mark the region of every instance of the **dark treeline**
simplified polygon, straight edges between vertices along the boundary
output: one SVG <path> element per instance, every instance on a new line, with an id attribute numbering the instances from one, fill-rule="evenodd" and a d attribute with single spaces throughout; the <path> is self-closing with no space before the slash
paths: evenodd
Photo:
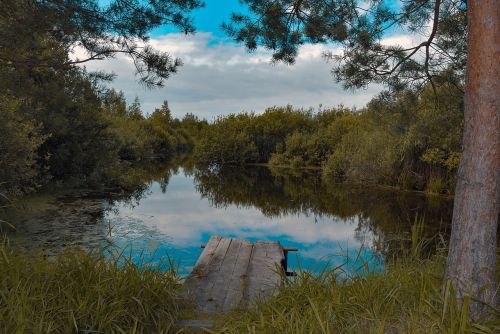
<path id="1" fill-rule="evenodd" d="M 315 114 L 312 110 L 295 109 L 291 106 L 270 108 L 261 114 L 247 113 L 235 114 L 219 118 L 205 130 L 196 149 L 196 157 L 198 161 L 214 166 L 229 164 L 260 163 L 297 168 L 310 167 L 321 168 L 324 177 L 353 182 L 385 184 L 413 190 L 423 190 L 433 193 L 450 194 L 454 188 L 456 171 L 460 157 L 463 114 L 463 94 L 461 88 L 448 80 L 433 87 L 429 86 L 422 91 L 404 91 L 397 93 L 383 93 L 371 100 L 365 108 L 358 110 L 341 107 L 321 110 Z"/>
<path id="2" fill-rule="evenodd" d="M 127 187 L 131 168 L 147 160 L 158 159 L 165 161 L 177 153 L 190 151 L 194 145 L 190 131 L 201 124 L 191 115 L 187 115 L 183 120 L 173 119 L 166 103 L 148 116 L 144 116 L 137 101 L 127 105 L 123 95 L 111 89 L 99 89 L 85 74 L 78 71 L 71 71 L 63 73 L 8 73 L 17 78 L 11 78 L 7 75 L 2 75 L 0 81 L 2 96 L 0 102 L 0 149 L 2 158 L 0 162 L 0 192 L 12 195 L 29 192 L 50 182 L 67 181 L 78 184 Z"/>

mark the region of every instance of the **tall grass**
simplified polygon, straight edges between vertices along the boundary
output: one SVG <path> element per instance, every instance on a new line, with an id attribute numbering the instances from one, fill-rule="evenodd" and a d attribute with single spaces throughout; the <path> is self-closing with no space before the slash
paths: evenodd
<path id="1" fill-rule="evenodd" d="M 466 308 L 470 300 L 466 300 L 462 307 L 458 307 L 451 284 L 443 281 L 446 252 L 441 241 L 436 252 L 429 252 L 429 247 L 436 247 L 436 241 L 423 241 L 419 236 L 422 232 L 422 227 L 416 223 L 411 236 L 385 265 L 384 270 L 374 269 L 367 264 L 360 266 L 357 272 L 348 271 L 341 266 L 316 274 L 300 269 L 295 277 L 285 277 L 277 295 L 266 301 L 260 301 L 251 309 L 237 310 L 216 319 L 218 328 L 206 331 L 216 333 L 467 333 L 487 334 L 500 333 L 500 310 L 491 307 L 489 314 L 478 322 L 471 322 Z M 134 265 L 130 258 L 120 254 L 111 260 L 101 253 L 90 253 L 79 250 L 68 250 L 55 258 L 45 258 L 43 254 L 12 249 L 5 238 L 0 248 L 0 333 L 175 333 L 174 320 L 191 311 L 178 296 L 178 281 L 173 268 L 167 271 L 142 265 Z M 188 329 L 180 330 L 184 333 L 189 333 Z"/>
<path id="2" fill-rule="evenodd" d="M 123 255 L 111 260 L 105 257 L 102 252 L 90 253 L 75 249 L 65 251 L 56 258 L 47 258 L 40 252 L 28 252 L 11 248 L 5 238 L 0 247 L 0 333 L 164 333 L 172 331 L 173 323 L 181 308 L 181 302 L 177 296 L 178 282 L 173 270 L 164 272 L 160 270 L 136 265 Z"/>
<path id="3" fill-rule="evenodd" d="M 427 245 L 435 243 L 419 239 L 418 234 L 421 230 L 417 224 L 408 242 L 413 246 L 399 250 L 398 255 L 390 260 L 382 271 L 370 270 L 368 266 L 362 266 L 359 272 L 350 274 L 345 272 L 342 267 L 327 269 L 317 275 L 300 269 L 295 277 L 286 279 L 278 294 L 269 300 L 259 302 L 250 310 L 236 310 L 223 318 L 219 329 L 213 332 L 222 333 L 449 333 L 500 333 L 500 310 L 491 307 L 489 314 L 478 322 L 471 322 L 467 311 L 468 299 L 459 309 L 451 284 L 443 281 L 446 254 L 444 247 L 437 250 L 437 254 L 430 255 Z"/>

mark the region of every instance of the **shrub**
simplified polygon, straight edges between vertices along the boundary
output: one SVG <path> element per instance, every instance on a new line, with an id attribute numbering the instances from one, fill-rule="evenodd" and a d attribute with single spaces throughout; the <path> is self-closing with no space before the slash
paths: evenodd
<path id="1" fill-rule="evenodd" d="M 341 176 L 350 181 L 357 182 L 367 182 L 390 183 L 394 176 L 395 166 L 398 162 L 397 149 L 397 138 L 386 132 L 368 127 L 369 128 L 354 129 L 344 136 L 332 155 L 328 158 L 324 165 L 324 174 L 331 174 L 335 176 Z"/>

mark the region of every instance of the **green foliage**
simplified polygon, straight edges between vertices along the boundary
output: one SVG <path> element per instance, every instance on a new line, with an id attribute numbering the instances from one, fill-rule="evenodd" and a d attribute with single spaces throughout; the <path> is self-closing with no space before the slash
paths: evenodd
<path id="1" fill-rule="evenodd" d="M 128 107 L 123 99 L 124 111 L 115 112 L 108 107 L 104 109 L 107 110 L 106 116 L 110 124 L 110 130 L 118 141 L 118 155 L 121 160 L 130 161 L 140 161 L 154 158 L 162 160 L 167 160 L 177 153 L 190 151 L 193 146 L 192 140 L 189 136 L 182 128 L 178 128 L 171 117 L 166 100 L 161 108 L 156 109 L 149 117 L 144 117 L 139 103 L 137 100 Z M 110 90 L 109 94 L 116 95 L 116 92 Z"/>
<path id="2" fill-rule="evenodd" d="M 203 127 L 201 143 L 196 147 L 197 159 L 205 163 L 217 165 L 232 163 L 268 163 L 275 166 L 289 166 L 295 168 L 322 168 L 324 177 L 356 182 L 386 184 L 412 190 L 426 190 L 430 192 L 451 193 L 455 182 L 455 175 L 460 157 L 463 114 L 463 94 L 459 86 L 443 78 L 443 82 L 433 88 L 429 86 L 420 92 L 404 91 L 395 94 L 383 93 L 376 97 L 364 108 L 358 111 L 342 107 L 323 110 L 314 115 L 311 111 L 295 110 L 290 107 L 271 109 L 260 115 L 250 114 L 239 114 L 220 118 L 213 124 Z M 431 180 L 432 175 L 439 176 L 439 188 L 436 177 Z"/>
<path id="3" fill-rule="evenodd" d="M 96 186 L 121 186 L 122 174 L 127 173 L 133 163 L 152 158 L 166 160 L 176 153 L 192 150 L 193 142 L 188 133 L 172 119 L 167 104 L 149 117 L 144 117 L 138 99 L 128 106 L 123 95 L 105 87 L 102 83 L 113 78 L 105 73 L 89 73 L 77 65 L 90 60 L 110 58 L 119 53 L 132 57 L 139 77 L 145 85 L 160 85 L 180 66 L 180 61 L 162 52 L 157 52 L 147 45 L 148 31 L 166 23 L 174 25 L 187 33 L 195 31 L 188 13 L 203 4 L 196 0 L 143 2 L 139 1 L 109 1 L 105 4 L 99 1 L 51 0 L 45 1 L 7 0 L 0 2 L 0 113 L 2 136 L 0 140 L 0 190 L 13 196 L 28 192 L 49 182 L 72 182 Z M 81 59 L 76 59 L 71 53 L 77 45 L 88 53 Z"/>
<path id="4" fill-rule="evenodd" d="M 79 250 L 66 250 L 55 258 L 47 259 L 43 254 L 12 249 L 4 239 L 0 247 L 0 265 L 2 269 L 0 273 L 0 333 L 85 333 L 89 332 L 110 333 L 132 332 L 137 333 L 168 333 L 182 305 L 177 295 L 178 281 L 173 271 L 164 272 L 157 268 L 148 268 L 146 262 L 140 266 L 132 264 L 129 258 L 122 256 L 107 260 L 102 253 L 89 253 Z"/>
<path id="5" fill-rule="evenodd" d="M 187 34 L 195 31 L 189 12 L 202 6 L 203 2 L 198 0 L 152 1 L 129 0 L 125 2 L 118 0 L 113 0 L 104 2 L 96 0 L 46 0 L 42 1 L 20 0 L 3 0 L 0 4 L 0 67 L 5 67 L 12 71 L 65 71 L 73 69 L 74 65 L 93 60 L 112 58 L 117 54 L 124 54 L 132 59 L 141 82 L 148 86 L 161 86 L 183 63 L 178 59 L 174 59 L 167 53 L 155 50 L 148 44 L 148 32 L 155 28 L 166 25 L 177 28 Z M 78 59 L 68 57 L 68 52 L 78 46 L 85 51 L 84 56 Z M 100 73 L 99 76 L 109 78 L 109 74 Z"/>
<path id="6" fill-rule="evenodd" d="M 19 109 L 22 105 L 21 101 L 11 96 L 5 95 L 0 97 L 0 193 L 10 193 L 15 195 L 24 192 L 30 191 L 37 187 L 39 183 L 38 177 L 39 171 L 37 164 L 37 150 L 48 137 L 41 134 L 40 128 L 33 120 L 23 116 Z"/>
<path id="7" fill-rule="evenodd" d="M 427 183 L 427 192 L 434 194 L 440 194 L 445 193 L 447 186 L 445 181 L 442 177 L 434 175 L 432 175 L 429 179 Z"/>
<path id="8" fill-rule="evenodd" d="M 254 115 L 246 114 L 231 115 L 224 117 L 219 117 L 214 124 L 209 127 L 201 138 L 199 143 L 195 150 L 195 154 L 198 160 L 204 163 L 215 164 L 221 164 L 232 163 L 239 164 L 247 162 L 255 162 L 258 158 L 257 148 L 252 141 L 248 131 L 249 124 Z"/>
<path id="9" fill-rule="evenodd" d="M 397 147 L 397 139 L 381 129 L 373 129 L 372 126 L 364 124 L 353 130 L 348 132 L 341 140 L 333 154 L 328 157 L 324 164 L 324 172 L 327 176 L 331 174 L 338 177 L 342 177 L 350 181 L 359 182 L 390 183 L 394 178 L 395 168 L 398 162 Z"/>
<path id="10" fill-rule="evenodd" d="M 305 0 L 241 0 L 248 8 L 247 13 L 233 13 L 230 23 L 225 23 L 223 27 L 229 35 L 252 51 L 261 46 L 273 52 L 272 59 L 290 64 L 294 63 L 301 46 L 307 43 L 319 44 L 324 43 L 337 44 L 343 51 L 327 53 L 325 57 L 333 62 L 332 73 L 337 81 L 342 82 L 346 88 L 361 88 L 372 82 L 383 83 L 396 90 L 413 86 L 422 87 L 424 83 L 433 82 L 443 69 L 455 74 L 463 79 L 467 54 L 466 36 L 467 6 L 466 1 L 407 1 L 397 6 L 386 0 L 363 1 L 359 0 L 333 0 L 327 1 Z M 399 33 L 408 35 L 419 33 L 425 41 L 403 47 L 396 43 L 387 43 L 383 38 L 395 28 Z"/>
<path id="11" fill-rule="evenodd" d="M 322 123 L 324 119 L 320 119 L 319 115 L 315 117 L 313 126 L 302 132 L 299 130 L 286 137 L 284 144 L 276 152 L 272 157 L 269 162 L 274 165 L 286 165 L 290 162 L 299 158 L 302 163 L 294 167 L 313 166 L 319 167 L 334 150 L 342 134 L 342 129 L 337 129 L 344 119 L 349 118 L 350 114 L 347 114 L 339 116 L 336 111 L 331 111 L 320 114 L 325 118 L 328 115 L 334 115 L 335 119 L 328 127 L 323 127 Z M 338 126 L 333 126 L 335 124 Z"/>
<path id="12" fill-rule="evenodd" d="M 233 114 L 219 118 L 205 130 L 196 148 L 196 156 L 199 161 L 210 164 L 245 163 L 254 163 L 267 162 L 278 146 L 282 147 L 287 136 L 297 130 L 304 130 L 310 127 L 312 123 L 312 116 L 310 111 L 301 110 L 295 110 L 290 106 L 281 108 L 275 107 L 267 109 L 261 116 L 250 113 Z"/>
<path id="13" fill-rule="evenodd" d="M 0 164 L 4 167 L 0 173 L 0 190 L 14 195 L 28 192 L 38 185 L 42 186 L 50 181 L 70 181 L 75 183 L 96 186 L 121 186 L 122 177 L 132 165 L 147 159 L 159 159 L 165 161 L 177 153 L 191 150 L 194 144 L 188 134 L 174 124 L 170 116 L 159 110 L 148 117 L 143 116 L 140 105 L 137 100 L 128 106 L 121 93 L 99 87 L 84 73 L 75 71 L 37 73 L 37 82 L 32 80 L 32 75 L 19 75 L 18 79 L 25 83 L 21 90 L 13 81 L 0 79 L 0 87 L 6 94 L 1 103 L 0 117 L 3 121 L 0 127 L 4 131 L 1 139 Z"/>

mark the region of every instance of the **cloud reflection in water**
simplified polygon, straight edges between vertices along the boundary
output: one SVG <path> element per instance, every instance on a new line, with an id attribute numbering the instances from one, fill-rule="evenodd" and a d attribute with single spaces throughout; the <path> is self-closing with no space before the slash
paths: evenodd
<path id="1" fill-rule="evenodd" d="M 181 172 L 171 176 L 166 193 L 162 192 L 159 183 L 153 183 L 149 190 L 149 194 L 134 207 L 121 203 L 117 204 L 114 210 L 107 213 L 106 219 L 113 228 L 112 241 L 120 247 L 131 247 L 136 255 L 145 249 L 153 251 L 153 261 L 167 255 L 180 262 L 181 273 L 187 273 L 192 267 L 201 253 L 200 244 L 207 242 L 211 235 L 243 238 L 251 240 L 275 240 L 286 246 L 295 246 L 299 248 L 297 256 L 290 254 L 289 267 L 298 268 L 297 257 L 302 267 L 318 271 L 329 260 L 333 266 L 344 262 L 347 256 L 354 257 L 360 248 L 371 244 L 373 236 L 370 232 L 365 231 L 360 234 L 358 227 L 359 220 L 357 216 L 345 219 L 329 215 L 319 215 L 301 213 L 293 214 L 283 214 L 276 217 L 265 216 L 257 207 L 232 204 L 215 207 L 207 198 L 201 197 L 195 186 L 193 177 Z M 367 247 L 362 254 L 363 259 L 373 257 L 372 251 Z"/>

